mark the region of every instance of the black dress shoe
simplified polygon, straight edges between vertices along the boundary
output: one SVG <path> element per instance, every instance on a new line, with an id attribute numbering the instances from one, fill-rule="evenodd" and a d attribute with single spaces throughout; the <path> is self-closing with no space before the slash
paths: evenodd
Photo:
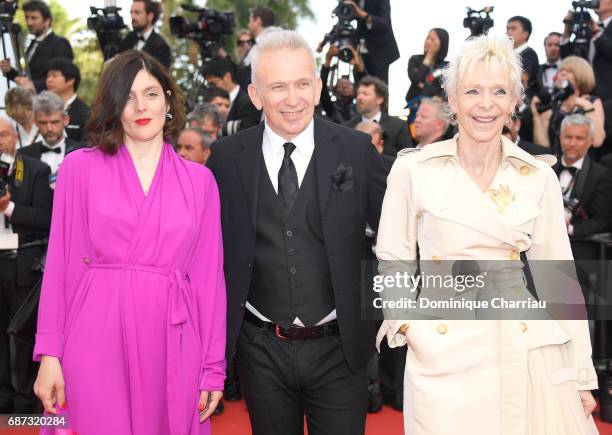
<path id="1" fill-rule="evenodd" d="M 370 382 L 368 386 L 368 404 L 367 413 L 375 413 L 379 412 L 382 408 L 383 403 L 383 399 L 382 394 L 380 390 L 380 386 L 378 382 Z"/>
<path id="2" fill-rule="evenodd" d="M 403 412 L 403 395 L 401 394 L 383 394 L 383 402 L 384 404 L 389 406 L 398 411 Z"/>
<path id="3" fill-rule="evenodd" d="M 218 416 L 223 414 L 224 412 L 224 406 L 223 399 L 221 399 L 218 404 L 213 414 Z"/>

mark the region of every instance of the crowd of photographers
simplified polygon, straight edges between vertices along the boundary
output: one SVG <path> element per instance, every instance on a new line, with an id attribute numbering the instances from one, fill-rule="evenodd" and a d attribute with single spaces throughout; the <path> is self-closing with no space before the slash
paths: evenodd
<path id="1" fill-rule="evenodd" d="M 5 93 L 5 113 L 0 118 L 0 349 L 0 412 L 30 412 L 38 408 L 32 392 L 34 373 L 30 349 L 22 343 L 10 343 L 6 330 L 8 323 L 38 279 L 50 225 L 52 196 L 56 173 L 65 155 L 87 144 L 85 125 L 91 110 L 78 94 L 81 78 L 69 40 L 53 32 L 53 16 L 43 0 L 30 0 L 22 5 L 31 40 L 24 52 L 24 68 L 14 59 L 0 59 L 0 69 L 11 88 Z M 566 220 L 576 259 L 597 259 L 597 249 L 588 237 L 611 230 L 612 211 L 612 0 L 573 2 L 573 8 L 542 41 L 547 58 L 540 62 L 533 47 L 531 20 L 521 16 L 510 17 L 505 26 L 523 63 L 524 98 L 505 128 L 504 135 L 531 154 L 553 154 L 559 159 L 555 166 L 566 203 Z M 410 85 L 405 96 L 408 119 L 389 115 L 388 66 L 400 57 L 391 25 L 390 0 L 341 0 L 334 10 L 338 20 L 318 49 L 327 49 L 320 71 L 323 87 L 318 113 L 330 120 L 371 134 L 373 145 L 390 168 L 399 149 L 424 146 L 451 137 L 456 131 L 447 117 L 441 79 L 449 47 L 450 34 L 442 28 L 432 28 L 426 36 L 423 53 L 411 56 L 406 69 Z M 207 85 L 188 98 L 190 104 L 186 126 L 173 143 L 181 156 L 205 165 L 213 140 L 259 124 L 263 117 L 248 97 L 247 88 L 251 80 L 250 51 L 261 35 L 277 30 L 274 12 L 263 5 L 250 10 L 248 28 L 234 31 L 233 14 L 186 7 L 187 11 L 198 13 L 197 22 L 179 16 L 170 18 L 172 34 L 193 39 L 199 44 L 202 57 L 200 73 Z M 156 29 L 161 13 L 160 3 L 150 0 L 134 0 L 130 9 L 132 31 L 126 32 L 116 7 L 93 8 L 87 25 L 96 32 L 106 61 L 118 52 L 133 49 L 145 51 L 170 69 L 174 52 Z M 380 381 L 386 388 L 388 402 L 401 409 L 401 385 L 402 355 L 388 355 L 381 360 Z M 469 11 L 463 25 L 476 35 L 493 26 L 489 7 L 479 11 Z M 372 382 L 370 411 L 380 410 L 380 383 Z M 230 56 L 222 47 L 223 37 L 235 37 L 235 56 Z M 240 397 L 239 388 L 230 380 L 226 394 L 229 399 Z M 338 74 L 340 62 L 350 65 L 350 75 Z M 590 10 L 599 18 L 593 20 Z"/>

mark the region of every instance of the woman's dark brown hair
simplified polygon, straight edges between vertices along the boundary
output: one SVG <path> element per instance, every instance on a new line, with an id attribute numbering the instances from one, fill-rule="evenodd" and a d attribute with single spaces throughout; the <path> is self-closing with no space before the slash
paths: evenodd
<path id="1" fill-rule="evenodd" d="M 169 142 L 175 139 L 185 124 L 184 102 L 181 91 L 175 84 L 167 69 L 151 56 L 143 52 L 135 50 L 129 50 L 116 56 L 105 67 L 99 80 L 90 118 L 86 125 L 89 145 L 97 146 L 106 154 L 115 154 L 125 139 L 125 133 L 120 119 L 126 104 L 135 76 L 143 69 L 153 76 L 161 85 L 172 118 L 166 118 L 163 130 L 163 139 Z"/>

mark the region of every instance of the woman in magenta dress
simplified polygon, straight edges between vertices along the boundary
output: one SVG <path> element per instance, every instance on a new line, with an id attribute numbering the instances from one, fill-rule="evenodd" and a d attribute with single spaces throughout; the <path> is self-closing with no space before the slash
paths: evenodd
<path id="1" fill-rule="evenodd" d="M 101 77 L 88 130 L 95 147 L 71 153 L 62 163 L 55 191 L 51 233 L 40 304 L 34 359 L 42 361 L 34 390 L 48 413 L 66 416 L 67 426 L 82 435 L 181 435 L 210 434 L 209 418 L 221 397 L 225 375 L 225 327 L 226 305 L 218 190 L 211 173 L 203 166 L 181 159 L 165 140 L 175 135 L 184 123 L 181 95 L 165 69 L 148 55 L 132 50 L 119 55 L 107 65 Z M 41 433 L 54 433 L 50 427 Z"/>

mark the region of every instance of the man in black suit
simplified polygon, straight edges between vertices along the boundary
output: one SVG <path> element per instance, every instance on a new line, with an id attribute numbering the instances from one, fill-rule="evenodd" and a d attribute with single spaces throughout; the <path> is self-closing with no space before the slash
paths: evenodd
<path id="1" fill-rule="evenodd" d="M 16 155 L 17 133 L 11 120 L 0 116 L 0 159 L 4 165 L 4 169 L 8 168 L 8 175 L 3 181 L 8 183 L 8 189 L 0 195 L 0 413 L 30 413 L 38 410 L 39 406 L 33 392 L 36 369 L 31 357 L 32 348 L 16 340 L 11 347 L 6 330 L 10 321 L 40 276 L 39 272 L 34 271 L 35 262 L 44 252 L 51 222 L 52 192 L 49 186 L 49 167 L 41 162 L 26 156 Z"/>
<path id="2" fill-rule="evenodd" d="M 226 283 L 228 292 L 228 361 L 237 348 L 237 363 L 254 435 L 273 434 L 293 435 L 302 434 L 305 414 L 311 434 L 364 434 L 367 400 L 367 382 L 365 365 L 373 354 L 374 322 L 362 320 L 361 281 L 361 264 L 366 248 L 364 235 L 367 222 L 376 231 L 384 193 L 386 172 L 381 158 L 366 135 L 312 116 L 321 93 L 321 81 L 316 76 L 315 62 L 307 41 L 293 31 L 278 31 L 264 35 L 253 49 L 254 82 L 249 87 L 249 94 L 255 105 L 265 113 L 265 123 L 220 140 L 214 147 L 208 162 L 220 188 Z"/>
<path id="3" fill-rule="evenodd" d="M 257 125 L 261 119 L 261 112 L 254 106 L 246 92 L 236 82 L 236 67 L 232 62 L 226 59 L 215 58 L 206 62 L 202 67 L 202 74 L 206 80 L 210 85 L 218 87 L 228 92 L 230 104 L 229 110 L 223 130 L 223 135 L 231 135 L 241 130 Z"/>
<path id="4" fill-rule="evenodd" d="M 162 36 L 157 33 L 153 28 L 161 13 L 161 4 L 151 0 L 134 0 L 130 10 L 133 31 L 129 32 L 119 45 L 119 51 L 122 52 L 131 49 L 141 50 L 149 54 L 158 60 L 163 65 L 169 69 L 171 64 L 171 53 L 170 48 Z"/>
<path id="5" fill-rule="evenodd" d="M 368 74 L 377 77 L 388 84 L 388 75 L 389 65 L 400 57 L 399 51 L 392 28 L 391 15 L 390 0 L 346 0 L 344 3 L 352 6 L 358 21 L 357 32 L 358 36 L 364 39 L 365 43 L 365 50 L 362 54 L 366 69 Z"/>
<path id="6" fill-rule="evenodd" d="M 612 0 L 600 0 L 599 7 L 596 11 L 600 21 L 598 24 L 591 20 L 591 27 L 593 34 L 588 51 L 588 60 L 593 67 L 595 78 L 595 94 L 601 98 L 603 102 L 612 100 L 612 55 Z M 574 43 L 569 41 L 571 34 L 572 15 L 570 11 L 564 20 L 565 27 L 561 41 L 561 57 L 563 58 L 575 54 L 575 48 Z"/>
<path id="7" fill-rule="evenodd" d="M 90 115 L 91 111 L 90 107 L 78 97 L 76 93 L 81 80 L 80 71 L 77 65 L 68 60 L 59 58 L 51 60 L 48 64 L 47 81 L 46 80 L 47 89 L 61 97 L 64 102 L 66 111 L 69 118 L 69 124 L 65 127 L 66 133 L 68 138 L 76 142 L 84 142 L 85 138 L 85 125 Z"/>
<path id="8" fill-rule="evenodd" d="M 519 134 L 522 124 L 520 117 L 516 117 L 515 119 L 509 119 L 503 127 L 502 134 L 505 136 L 522 149 L 527 152 L 533 155 L 553 154 L 551 148 L 529 142 L 520 136 Z"/>
<path id="9" fill-rule="evenodd" d="M 344 124 L 349 127 L 354 128 L 360 121 L 369 121 L 378 122 L 382 127 L 384 131 L 384 153 L 394 157 L 401 148 L 412 147 L 407 124 L 406 122 L 397 117 L 391 116 L 386 113 L 388 102 L 388 87 L 383 81 L 376 77 L 370 76 L 365 76 L 359 83 L 357 91 L 356 104 L 356 109 L 359 114 Z"/>
<path id="10" fill-rule="evenodd" d="M 573 114 L 565 117 L 561 125 L 561 131 L 560 140 L 563 153 L 561 160 L 555 167 L 566 203 L 566 219 L 568 227 L 568 233 L 574 240 L 607 231 L 612 213 L 612 176 L 608 168 L 593 161 L 588 154 L 588 150 L 592 145 L 594 124 L 587 116 L 580 114 Z M 575 258 L 583 260 L 588 259 L 596 259 L 595 245 L 573 241 L 572 246 Z"/>
<path id="11" fill-rule="evenodd" d="M 539 63 L 538 57 L 535 51 L 527 45 L 529 39 L 532 32 L 532 25 L 530 20 L 522 16 L 514 16 L 507 21 L 507 35 L 513 39 L 514 48 L 515 52 L 519 54 L 524 69 L 528 75 L 529 89 L 525 90 L 530 91 L 534 85 L 535 81 L 538 79 Z"/>
<path id="12" fill-rule="evenodd" d="M 560 55 L 560 42 L 561 34 L 557 32 L 551 32 L 544 38 L 544 45 L 546 57 L 546 63 L 540 65 L 538 74 L 538 78 L 542 86 L 547 89 L 548 92 L 552 94 L 554 90 L 554 83 L 555 77 L 558 73 L 561 56 Z"/>
<path id="13" fill-rule="evenodd" d="M 66 136 L 65 129 L 69 122 L 69 118 L 64 109 L 64 101 L 57 95 L 49 91 L 44 91 L 34 98 L 33 105 L 33 113 L 34 121 L 39 130 L 42 140 L 25 147 L 19 149 L 19 153 L 40 160 L 48 165 L 51 169 L 50 184 L 53 189 L 55 185 L 55 178 L 58 170 L 66 154 L 74 150 L 82 147 L 83 145 L 72 140 Z"/>
<path id="14" fill-rule="evenodd" d="M 29 45 L 25 52 L 29 78 L 21 75 L 16 69 L 12 67 L 8 59 L 0 60 L 0 69 L 8 79 L 15 81 L 18 85 L 34 87 L 38 93 L 45 89 L 47 62 L 52 59 L 59 58 L 73 59 L 73 54 L 71 46 L 67 39 L 55 34 L 52 29 L 52 15 L 48 5 L 41 0 L 31 0 L 22 5 L 28 29 L 35 37 Z"/>

